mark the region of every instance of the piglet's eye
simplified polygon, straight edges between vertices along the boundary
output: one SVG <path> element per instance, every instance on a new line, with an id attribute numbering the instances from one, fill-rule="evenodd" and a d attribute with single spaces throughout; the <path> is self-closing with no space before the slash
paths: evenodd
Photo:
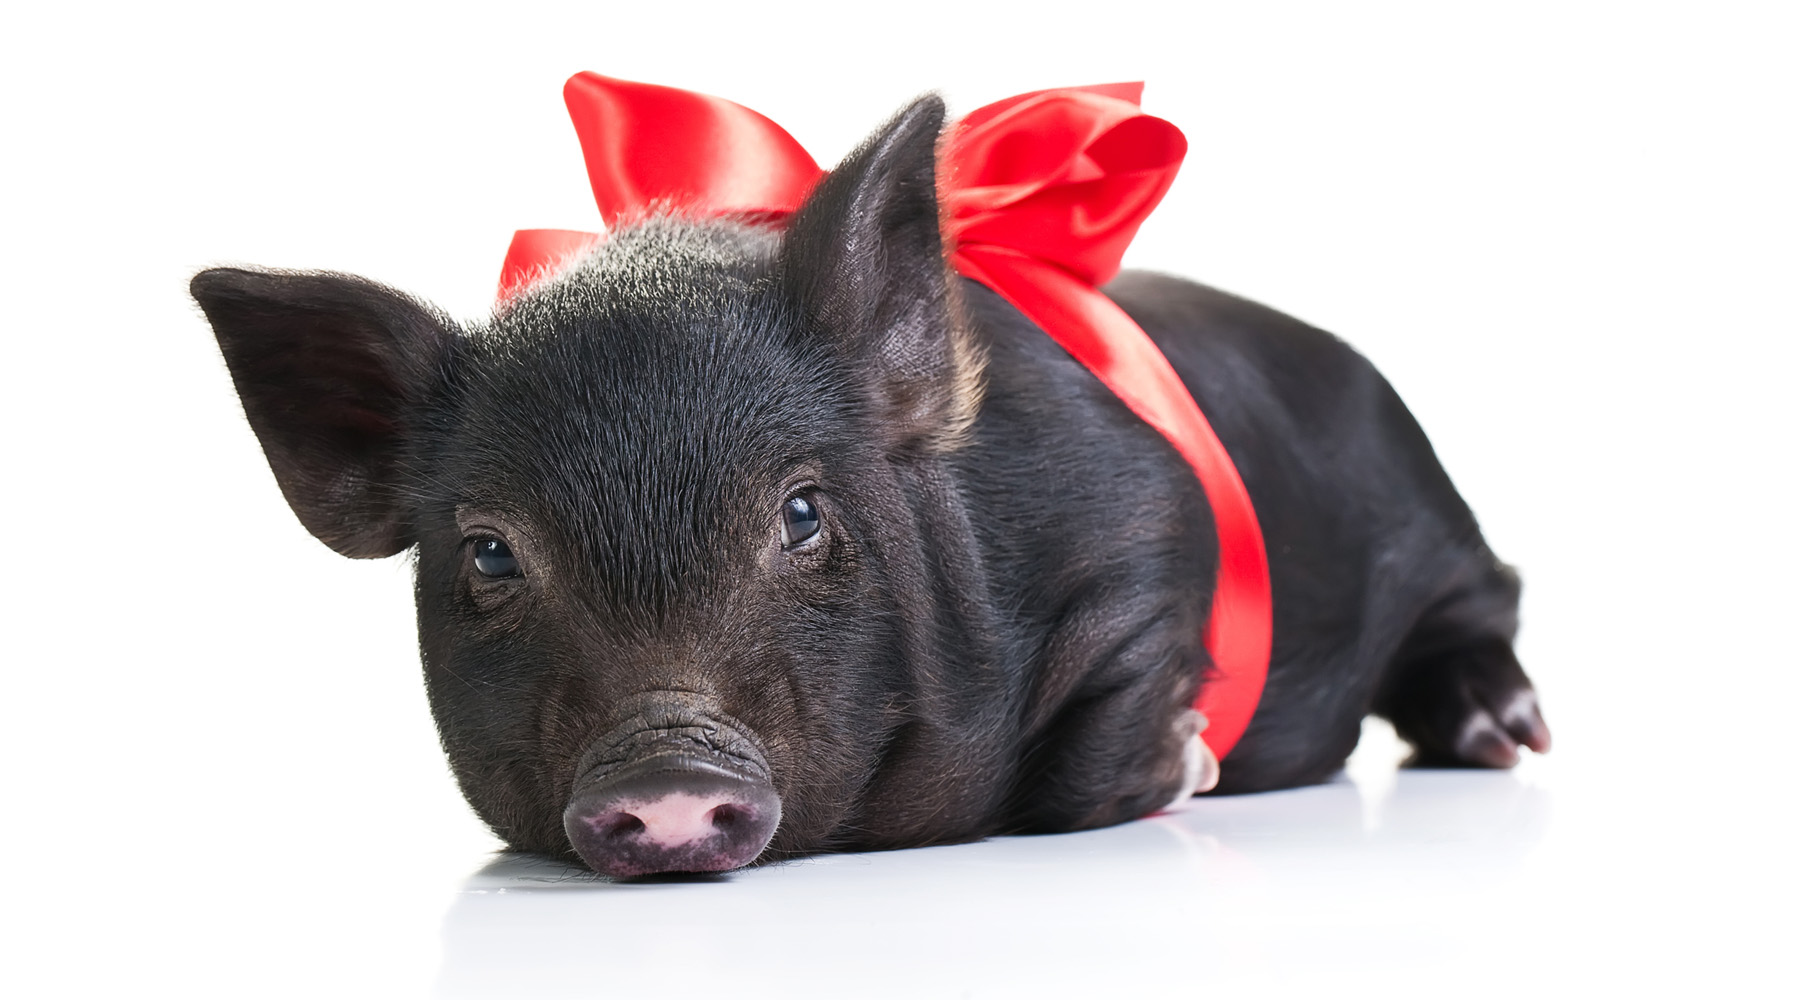
<path id="1" fill-rule="evenodd" d="M 820 526 L 818 508 L 807 497 L 796 495 L 786 500 L 783 506 L 781 534 L 783 545 L 789 547 L 795 546 L 807 541 L 817 535 Z"/>
<path id="2" fill-rule="evenodd" d="M 507 544 L 502 540 L 490 537 L 476 540 L 474 544 L 474 561 L 476 569 L 481 575 L 491 578 L 503 578 L 519 576 L 518 561 Z"/>

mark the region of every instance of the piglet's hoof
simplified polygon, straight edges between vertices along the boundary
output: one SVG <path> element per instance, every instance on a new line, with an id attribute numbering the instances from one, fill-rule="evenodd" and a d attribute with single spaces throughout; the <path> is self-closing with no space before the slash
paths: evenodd
<path id="1" fill-rule="evenodd" d="M 1220 767 L 1217 758 L 1201 738 L 1200 733 L 1206 728 L 1207 720 L 1199 711 L 1190 711 L 1187 716 L 1177 724 L 1178 728 L 1192 730 L 1183 748 L 1183 784 L 1176 795 L 1163 810 L 1168 811 L 1179 807 L 1195 794 L 1209 791 L 1217 785 L 1220 775 Z"/>

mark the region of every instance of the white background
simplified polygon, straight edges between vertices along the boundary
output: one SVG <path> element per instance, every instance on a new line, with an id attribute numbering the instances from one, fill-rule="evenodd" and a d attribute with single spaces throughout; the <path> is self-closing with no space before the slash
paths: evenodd
<path id="1" fill-rule="evenodd" d="M 5 647 L 0 744 L 9 885 L 0 987 L 10 995 L 572 995 L 1047 996 L 1239 989 L 1509 996 L 1705 985 L 1729 996 L 1792 989 L 1793 821 L 1794 618 L 1793 441 L 1800 34 L 1788 4 L 1201 4 L 613 5 L 43 5 L 9 13 L 0 43 L 5 319 Z M 1370 355 L 1407 398 L 1499 550 L 1527 579 L 1521 654 L 1542 690 L 1558 749 L 1513 775 L 1393 774 L 1388 737 L 1346 781 L 1310 791 L 1223 802 L 1097 834 L 804 863 L 699 885 L 627 887 L 541 882 L 508 867 L 473 876 L 495 844 L 462 803 L 441 761 L 419 683 L 406 564 L 343 561 L 304 533 L 277 493 L 185 281 L 215 262 L 365 273 L 467 316 L 484 313 L 514 228 L 592 228 L 597 220 L 558 88 L 577 69 L 717 93 L 769 114 L 828 165 L 915 93 L 939 88 L 959 111 L 1029 88 L 1144 78 L 1147 109 L 1182 126 L 1192 147 L 1180 180 L 1127 259 L 1258 298 L 1341 335 Z"/>

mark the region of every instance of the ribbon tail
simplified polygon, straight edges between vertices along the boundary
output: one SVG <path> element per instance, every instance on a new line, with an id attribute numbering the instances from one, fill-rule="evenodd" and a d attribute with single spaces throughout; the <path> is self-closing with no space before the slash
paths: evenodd
<path id="1" fill-rule="evenodd" d="M 1272 597 L 1265 544 L 1248 492 L 1231 458 L 1177 374 L 1143 329 L 1113 301 L 1069 272 L 1038 259 L 990 245 L 964 245 L 952 257 L 959 272 L 989 287 L 1030 319 L 1095 375 L 1142 419 L 1162 434 L 1194 469 L 1211 507 L 1220 541 L 1220 565 L 1204 642 L 1213 662 L 1204 678 L 1194 706 L 1209 720 L 1202 740 L 1222 760 L 1247 729 L 1264 687 L 1272 642 Z"/>
<path id="2" fill-rule="evenodd" d="M 505 258 L 499 283 L 498 298 L 504 301 L 534 283 L 559 272 L 574 258 L 579 257 L 600 242 L 601 236 L 593 233 L 548 229 L 516 231 Z"/>

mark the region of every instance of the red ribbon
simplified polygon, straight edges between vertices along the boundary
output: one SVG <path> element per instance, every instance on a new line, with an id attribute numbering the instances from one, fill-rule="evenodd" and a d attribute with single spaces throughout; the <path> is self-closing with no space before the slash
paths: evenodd
<path id="1" fill-rule="evenodd" d="M 1172 183 L 1187 148 L 1175 126 L 1138 110 L 1141 82 L 1033 92 L 987 105 L 952 126 L 940 150 L 939 192 L 951 262 L 960 273 L 989 287 L 1038 325 L 1174 446 L 1194 469 L 1214 514 L 1220 545 L 1220 566 L 1204 642 L 1212 658 L 1194 706 L 1209 719 L 1203 739 L 1222 760 L 1246 730 L 1263 691 L 1271 648 L 1272 602 L 1264 543 L 1249 495 L 1231 459 L 1182 382 L 1141 327 L 1097 288 L 1117 274 L 1125 248 Z M 803 147 L 771 120 L 732 102 L 701 94 L 581 73 L 564 87 L 602 217 L 609 228 L 662 208 L 776 221 L 797 210 L 822 173 Z M 597 234 L 531 229 L 516 234 L 500 279 L 504 299 L 597 244 Z"/>

